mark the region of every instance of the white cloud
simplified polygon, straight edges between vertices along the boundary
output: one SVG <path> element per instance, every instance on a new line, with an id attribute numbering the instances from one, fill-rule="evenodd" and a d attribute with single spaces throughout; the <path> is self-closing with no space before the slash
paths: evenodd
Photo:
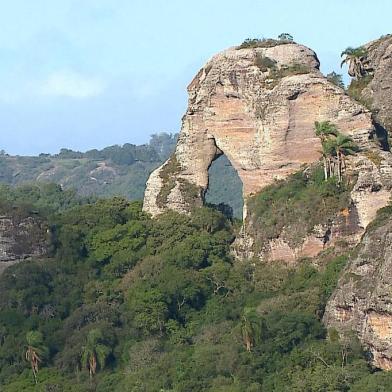
<path id="1" fill-rule="evenodd" d="M 82 75 L 73 71 L 66 70 L 62 70 L 51 73 L 48 77 L 40 86 L 40 90 L 43 95 L 68 97 L 78 99 L 84 99 L 100 95 L 105 90 L 105 85 L 101 79 Z"/>

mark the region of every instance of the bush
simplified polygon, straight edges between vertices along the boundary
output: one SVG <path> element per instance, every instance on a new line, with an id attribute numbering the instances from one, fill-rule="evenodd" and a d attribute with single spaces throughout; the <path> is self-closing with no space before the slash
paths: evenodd
<path id="1" fill-rule="evenodd" d="M 334 178 L 325 181 L 322 167 L 318 165 L 305 172 L 300 172 L 290 176 L 287 180 L 279 182 L 266 188 L 258 194 L 249 199 L 248 210 L 249 227 L 253 227 L 257 237 L 259 246 L 263 247 L 270 240 L 276 238 L 283 238 L 294 246 L 298 246 L 316 225 L 326 223 L 334 218 L 338 212 L 350 205 L 349 190 L 344 186 L 339 186 Z"/>
<path id="2" fill-rule="evenodd" d="M 333 71 L 326 76 L 327 80 L 334 84 L 335 85 L 343 89 L 345 88 L 343 81 L 342 75 L 337 73 Z"/>
<path id="3" fill-rule="evenodd" d="M 266 56 L 264 56 L 260 53 L 259 52 L 256 56 L 255 65 L 263 72 L 265 72 L 276 67 L 276 61 L 275 61 L 270 58 Z"/>
<path id="4" fill-rule="evenodd" d="M 348 95 L 352 98 L 357 101 L 370 110 L 372 110 L 372 106 L 373 102 L 372 98 L 368 98 L 363 96 L 362 93 L 363 91 L 373 79 L 373 75 L 368 75 L 357 79 L 353 79 L 350 84 L 347 90 Z"/>
<path id="5" fill-rule="evenodd" d="M 255 38 L 248 38 L 244 40 L 242 44 L 237 47 L 237 49 L 258 48 L 268 48 L 280 45 L 293 43 L 293 41 L 292 40 L 282 39 L 278 39 L 278 40 L 270 38 L 261 38 L 263 39 Z"/>

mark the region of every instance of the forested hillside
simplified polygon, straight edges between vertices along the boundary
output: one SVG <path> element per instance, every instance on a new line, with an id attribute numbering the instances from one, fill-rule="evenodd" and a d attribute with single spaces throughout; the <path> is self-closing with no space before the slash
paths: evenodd
<path id="1" fill-rule="evenodd" d="M 208 208 L 197 209 L 188 217 L 170 211 L 154 221 L 141 212 L 141 203 L 118 198 L 92 202 L 78 198 L 74 193 L 61 191 L 59 187 L 8 189 L 0 194 L 4 205 L 41 216 L 50 225 L 51 247 L 48 257 L 11 266 L 0 278 L 0 390 L 9 392 L 32 391 L 239 391 L 388 391 L 392 374 L 373 371 L 368 367 L 365 354 L 356 340 L 341 342 L 332 330 L 328 334 L 321 322 L 326 303 L 349 256 L 346 249 L 330 249 L 316 259 L 304 261 L 297 268 L 281 263 L 266 264 L 234 261 L 229 251 L 237 228 L 219 212 Z"/>
<path id="2" fill-rule="evenodd" d="M 285 32 L 276 39 L 250 39 L 212 58 L 189 85 L 189 104 L 174 156 L 177 135 L 163 133 L 152 136 L 150 143 L 140 146 L 129 144 L 84 152 L 62 149 L 59 154 L 34 157 L 9 156 L 3 151 L 0 157 L 0 385 L 0 391 L 13 392 L 392 392 L 392 301 L 390 283 L 392 276 L 392 205 L 392 157 L 387 136 L 389 118 L 382 113 L 387 105 L 372 106 L 366 94 L 384 80 L 392 57 L 383 54 L 392 48 L 390 35 L 367 47 L 347 48 L 342 54 L 354 81 L 346 92 L 338 74 L 323 77 L 316 52 L 294 42 L 292 36 Z M 376 67 L 382 56 L 381 79 Z M 244 204 L 245 196 L 244 221 L 239 220 Z M 152 173 L 145 193 L 146 179 Z M 352 94 L 359 84 L 363 89 Z"/>
<path id="3" fill-rule="evenodd" d="M 137 146 L 132 144 L 116 145 L 99 150 L 95 149 L 83 153 L 63 148 L 58 154 L 53 155 L 42 153 L 39 157 L 19 156 L 10 156 L 4 153 L 0 156 L 0 182 L 11 185 L 18 185 L 35 182 L 58 183 L 65 189 L 75 189 L 80 196 L 104 196 L 121 195 L 132 200 L 142 200 L 146 181 L 150 172 L 168 158 L 175 146 L 177 135 L 164 133 L 152 135 L 149 144 Z"/>
<path id="4" fill-rule="evenodd" d="M 174 150 L 178 134 L 162 133 L 152 135 L 149 144 L 137 146 L 132 144 L 116 145 L 99 150 L 95 149 L 83 153 L 63 148 L 59 153 L 54 155 L 42 153 L 38 157 L 28 156 L 11 156 L 2 151 L 0 155 L 0 183 L 14 186 L 38 183 L 56 183 L 66 190 L 75 190 L 78 195 L 100 197 L 121 196 L 131 200 L 142 200 L 144 193 L 146 182 L 151 171 L 160 165 L 171 155 Z M 242 214 L 242 186 L 238 177 L 225 156 L 215 162 L 210 171 L 210 189 L 207 195 L 207 202 L 215 204 L 225 203 L 232 208 L 234 216 L 240 218 Z"/>

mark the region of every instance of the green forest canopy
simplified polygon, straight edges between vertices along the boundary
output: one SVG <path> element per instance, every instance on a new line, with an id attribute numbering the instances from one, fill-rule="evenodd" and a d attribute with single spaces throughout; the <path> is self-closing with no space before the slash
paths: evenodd
<path id="1" fill-rule="evenodd" d="M 280 263 L 266 264 L 233 261 L 229 248 L 234 236 L 233 224 L 217 211 L 209 208 L 196 209 L 189 217 L 169 212 L 154 221 L 141 211 L 141 204 L 120 198 L 84 201 L 58 188 L 43 189 L 39 192 L 26 189 L 14 190 L 9 188 L 0 196 L 15 207 L 22 203 L 27 204 L 50 223 L 51 231 L 51 253 L 48 257 L 10 267 L 0 278 L 0 389 L 7 391 L 192 391 L 387 391 L 392 380 L 390 373 L 375 372 L 367 366 L 366 357 L 356 340 L 342 344 L 331 330 L 328 338 L 321 321 L 326 302 L 349 255 L 329 251 L 311 263 L 304 261 L 298 269 Z M 36 387 L 29 362 L 23 358 L 28 344 L 26 338 L 31 331 L 39 332 L 43 339 L 39 348 L 45 353 L 39 366 Z M 91 359 L 96 355 L 96 369 L 91 373 Z"/>

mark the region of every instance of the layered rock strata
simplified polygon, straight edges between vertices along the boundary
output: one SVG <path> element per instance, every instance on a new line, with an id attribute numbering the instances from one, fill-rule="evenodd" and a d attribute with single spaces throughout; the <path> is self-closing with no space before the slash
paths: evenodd
<path id="1" fill-rule="evenodd" d="M 201 69 L 188 87 L 189 99 L 188 109 L 183 119 L 178 143 L 174 155 L 151 175 L 147 183 L 143 209 L 155 216 L 169 209 L 187 213 L 195 206 L 202 205 L 205 192 L 208 186 L 208 169 L 214 159 L 224 153 L 237 172 L 243 184 L 244 208 L 244 219 L 247 215 L 247 198 L 273 183 L 299 170 L 304 165 L 320 159 L 321 144 L 314 131 L 314 122 L 327 120 L 336 124 L 343 133 L 350 135 L 361 148 L 361 153 L 349 160 L 348 167 L 359 178 L 352 193 L 353 205 L 350 210 L 357 221 L 357 228 L 350 233 L 357 240 L 378 209 L 388 202 L 392 180 L 392 160 L 388 151 L 384 151 L 376 141 L 377 136 L 370 111 L 347 96 L 343 90 L 328 81 L 319 71 L 319 62 L 315 53 L 302 45 L 292 43 L 277 46 L 244 49 L 232 48 L 216 55 Z M 332 229 L 320 227 L 296 250 L 278 239 L 270 245 L 269 258 L 274 259 L 280 258 L 292 260 L 302 256 L 313 256 L 325 247 L 317 231 Z M 246 254 L 252 251 L 252 238 L 243 238 L 239 253 Z M 340 238 L 341 230 L 335 229 L 331 238 Z"/>
<path id="2" fill-rule="evenodd" d="M 358 248 L 358 253 L 349 264 L 339 281 L 338 287 L 327 304 L 324 321 L 329 328 L 335 328 L 340 334 L 344 336 L 352 331 L 356 332 L 360 340 L 372 355 L 373 365 L 381 369 L 392 370 L 392 309 L 391 292 L 392 270 L 392 219 L 390 218 L 385 224 L 370 230 L 365 234 Z"/>
<path id="3" fill-rule="evenodd" d="M 369 81 L 368 85 L 363 89 L 361 95 L 363 100 L 368 103 L 374 113 L 377 124 L 388 131 L 391 138 L 392 134 L 392 35 L 387 35 L 365 45 L 367 52 L 365 63 L 369 76 L 363 81 Z"/>
<path id="4" fill-rule="evenodd" d="M 328 120 L 336 123 L 342 132 L 349 134 L 361 145 L 366 145 L 373 130 L 370 113 L 346 96 L 342 90 L 331 83 L 319 72 L 319 62 L 314 52 L 304 46 L 296 44 L 287 44 L 266 48 L 240 49 L 232 48 L 216 55 L 202 68 L 188 87 L 189 99 L 188 109 L 183 119 L 181 132 L 174 156 L 152 174 L 148 180 L 143 209 L 155 216 L 167 209 L 174 209 L 183 212 L 189 211 L 192 206 L 184 189 L 189 188 L 190 183 L 194 188 L 190 193 L 193 201 L 201 201 L 208 186 L 208 169 L 214 159 L 223 153 L 227 156 L 243 182 L 244 198 L 259 191 L 277 179 L 281 179 L 298 170 L 304 164 L 313 162 L 320 157 L 320 142 L 314 132 L 314 122 Z"/>

